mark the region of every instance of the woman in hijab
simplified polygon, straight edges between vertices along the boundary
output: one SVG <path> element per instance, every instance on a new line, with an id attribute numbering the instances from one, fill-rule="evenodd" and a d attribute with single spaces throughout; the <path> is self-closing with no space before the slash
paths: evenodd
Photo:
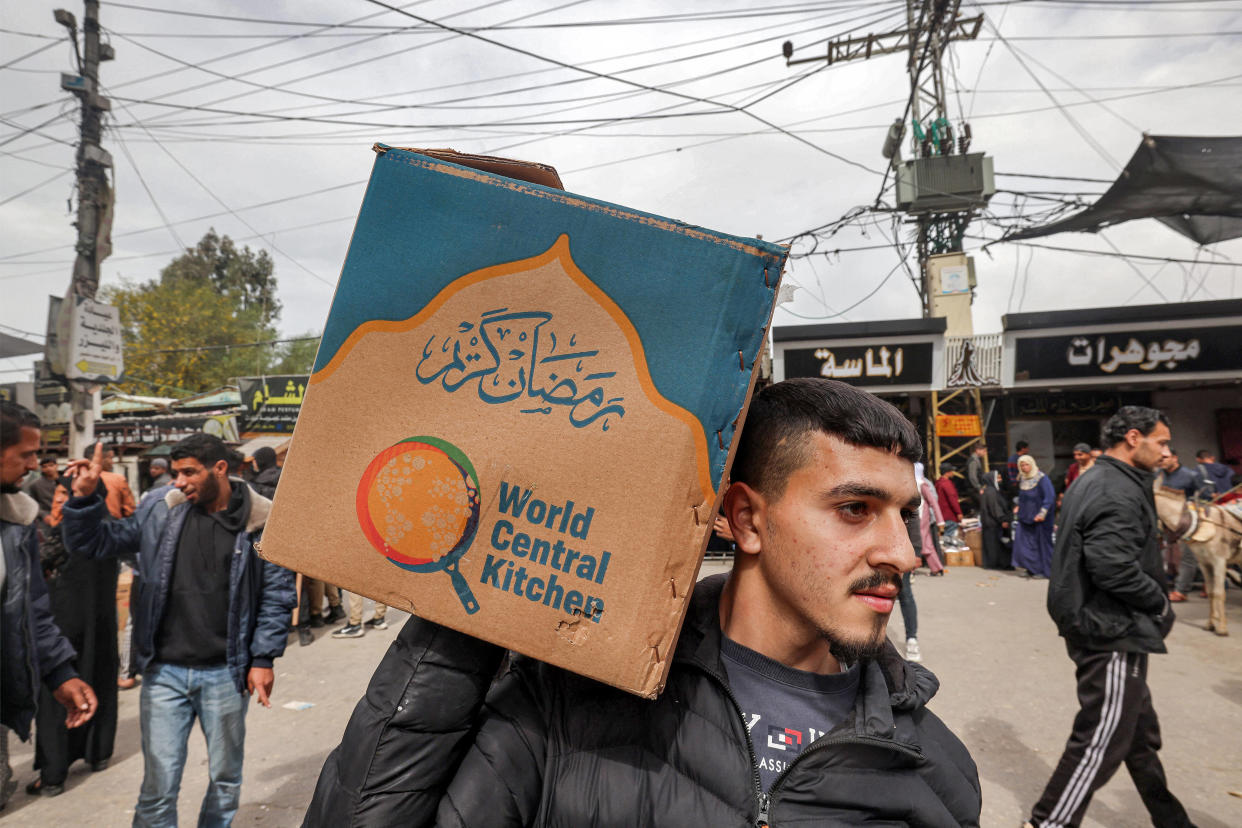
<path id="1" fill-rule="evenodd" d="M 1018 510 L 1016 517 L 1018 525 L 1013 550 L 1013 566 L 1025 569 L 1031 576 L 1047 578 L 1050 574 L 1053 551 L 1052 537 L 1055 514 L 1055 493 L 1050 479 L 1040 471 L 1033 457 L 1023 454 L 1018 460 L 1019 480 Z"/>
<path id="2" fill-rule="evenodd" d="M 933 576 L 944 574 L 944 567 L 940 559 L 938 529 L 943 526 L 943 520 L 934 486 L 924 477 L 924 464 L 915 462 L 914 467 L 916 484 L 922 498 L 919 515 L 921 538 L 921 553 Z"/>
<path id="3" fill-rule="evenodd" d="M 985 475 L 984 484 L 980 491 L 980 513 L 982 544 L 982 561 L 984 569 L 1011 570 L 1010 557 L 1006 552 L 1002 540 L 1002 529 L 1007 528 L 1012 517 L 1011 510 L 999 488 L 999 471 L 993 470 Z"/>

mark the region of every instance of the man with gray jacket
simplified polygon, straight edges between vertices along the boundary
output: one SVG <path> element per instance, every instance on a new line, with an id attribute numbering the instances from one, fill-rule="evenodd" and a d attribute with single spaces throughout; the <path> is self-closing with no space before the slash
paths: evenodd
<path id="1" fill-rule="evenodd" d="M 1169 455 L 1170 430 L 1168 420 L 1157 409 L 1126 405 L 1104 424 L 1101 443 L 1109 447 L 1091 471 L 1065 493 L 1047 599 L 1048 608 L 1075 664 L 1080 708 L 1064 751 L 1027 825 L 1050 828 L 1079 825 L 1094 794 L 1124 762 L 1155 825 L 1165 828 L 1192 826 L 1184 808 L 1170 791 L 1157 752 L 1161 743 L 1158 721 L 1146 681 L 1148 653 L 1166 653 L 1163 641 L 1173 623 L 1160 554 L 1151 474 Z"/>
<path id="2" fill-rule="evenodd" d="M 254 548 L 271 503 L 228 474 L 228 448 L 216 437 L 198 433 L 177 443 L 171 450 L 174 485 L 147 493 L 133 516 L 105 521 L 106 507 L 98 489 L 102 452 L 97 449 L 89 465 L 76 464 L 72 498 L 64 507 L 64 539 L 71 553 L 92 557 L 135 556 L 138 589 L 131 604 L 138 666 L 144 677 L 139 705 L 145 775 L 133 818 L 135 827 L 176 826 L 178 793 L 191 730 L 197 718 L 206 737 L 210 780 L 200 811 L 199 826 L 230 826 L 240 800 L 246 712 L 251 693 L 267 707 L 274 683 L 273 661 L 284 652 L 294 600 L 293 573 L 259 558 Z"/>

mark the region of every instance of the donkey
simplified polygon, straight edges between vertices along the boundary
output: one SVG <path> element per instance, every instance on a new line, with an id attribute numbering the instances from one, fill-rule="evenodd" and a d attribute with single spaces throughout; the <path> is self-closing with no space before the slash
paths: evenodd
<path id="1" fill-rule="evenodd" d="M 1188 503 L 1184 491 L 1160 486 L 1154 488 L 1158 516 L 1168 535 L 1174 540 L 1180 539 L 1195 556 L 1203 572 L 1205 585 L 1210 601 L 1210 616 L 1204 628 L 1221 636 L 1228 636 L 1225 612 L 1225 581 L 1227 565 L 1242 563 L 1242 518 L 1223 506 L 1210 504 Z"/>

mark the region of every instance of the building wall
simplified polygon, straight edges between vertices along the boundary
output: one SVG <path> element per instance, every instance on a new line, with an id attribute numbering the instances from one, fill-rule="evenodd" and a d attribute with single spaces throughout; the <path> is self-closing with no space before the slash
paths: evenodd
<path id="1" fill-rule="evenodd" d="M 1217 412 L 1222 409 L 1242 409 L 1242 389 L 1236 388 L 1152 391 L 1152 405 L 1162 410 L 1171 421 L 1173 438 L 1172 444 L 1177 450 L 1182 464 L 1193 465 L 1195 452 L 1206 448 L 1216 453 L 1219 459 L 1222 451 L 1217 430 Z"/>

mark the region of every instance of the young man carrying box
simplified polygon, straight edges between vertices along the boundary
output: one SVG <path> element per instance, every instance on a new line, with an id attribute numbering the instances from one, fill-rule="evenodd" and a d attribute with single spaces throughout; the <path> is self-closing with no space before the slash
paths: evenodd
<path id="1" fill-rule="evenodd" d="M 700 581 L 692 597 L 664 691 L 656 700 L 643 699 L 528 658 L 516 657 L 507 673 L 493 682 L 504 653 L 502 649 L 415 617 L 406 625 L 376 672 L 343 737 L 322 771 L 305 825 L 465 825 L 724 826 L 877 822 L 931 826 L 978 825 L 981 802 L 977 770 L 965 747 L 925 705 L 939 687 L 931 672 L 901 659 L 884 634 L 904 573 L 916 566 L 906 527 L 920 506 L 911 468 L 922 452 L 915 428 L 889 403 L 837 381 L 802 379 L 779 383 L 757 394 L 748 413 L 723 506 L 739 550 L 733 572 Z"/>

